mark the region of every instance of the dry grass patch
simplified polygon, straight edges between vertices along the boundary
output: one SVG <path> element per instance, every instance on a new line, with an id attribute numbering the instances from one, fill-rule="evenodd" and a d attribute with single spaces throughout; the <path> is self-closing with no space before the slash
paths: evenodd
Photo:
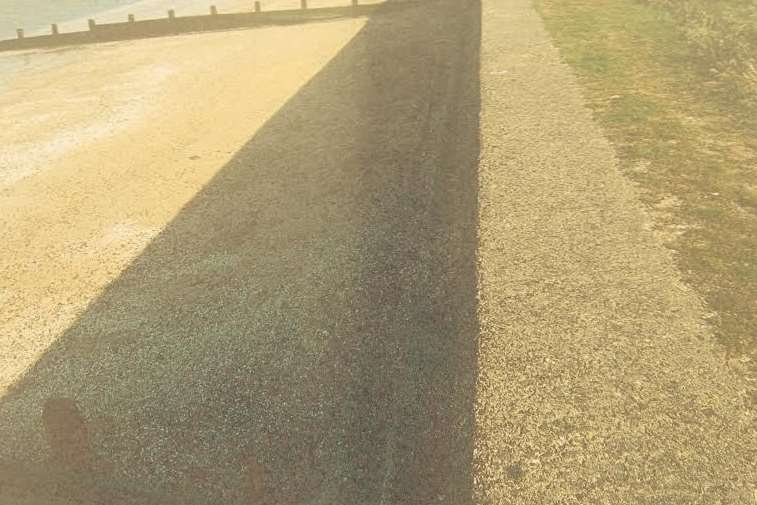
<path id="1" fill-rule="evenodd" d="M 757 358 L 757 97 L 750 72 L 754 67 L 749 48 L 757 48 L 757 9 L 749 2 L 706 2 L 694 0 L 535 0 L 539 10 L 557 45 L 584 85 L 586 98 L 614 145 L 626 174 L 639 186 L 654 218 L 656 231 L 676 255 L 679 267 L 687 281 L 698 289 L 713 311 L 713 326 L 721 341 L 742 360 Z"/>

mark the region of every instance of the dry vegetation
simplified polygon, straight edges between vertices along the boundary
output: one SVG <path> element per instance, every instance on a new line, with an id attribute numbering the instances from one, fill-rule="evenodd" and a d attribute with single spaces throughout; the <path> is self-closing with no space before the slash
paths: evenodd
<path id="1" fill-rule="evenodd" d="M 741 100 L 747 101 L 751 106 L 757 105 L 757 4 L 751 0 L 641 0 L 646 4 L 661 7 L 670 12 L 679 25 L 679 29 L 696 56 L 699 64 L 704 66 L 721 81 L 732 85 L 731 91 L 737 94 Z"/>
<path id="2" fill-rule="evenodd" d="M 757 4 L 749 0 L 539 0 L 535 1 L 566 62 L 570 63 L 584 86 L 586 97 L 613 144 L 626 174 L 637 183 L 654 219 L 657 233 L 676 254 L 678 265 L 686 280 L 699 291 L 712 310 L 713 329 L 738 360 L 755 360 L 757 348 L 757 137 Z"/>

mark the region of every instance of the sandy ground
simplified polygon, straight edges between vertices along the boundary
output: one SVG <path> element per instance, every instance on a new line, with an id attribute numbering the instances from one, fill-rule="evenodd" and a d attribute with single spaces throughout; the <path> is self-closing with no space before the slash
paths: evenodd
<path id="1" fill-rule="evenodd" d="M 669 253 L 655 240 L 632 185 L 621 176 L 611 148 L 583 103 L 577 82 L 559 56 L 528 0 L 484 0 L 482 18 L 482 84 L 479 278 L 480 310 L 479 380 L 476 390 L 476 503 L 487 504 L 630 504 L 757 503 L 757 430 L 753 398 L 755 384 L 749 382 L 743 364 L 727 359 L 704 325 L 704 309 L 693 292 L 681 283 Z"/>

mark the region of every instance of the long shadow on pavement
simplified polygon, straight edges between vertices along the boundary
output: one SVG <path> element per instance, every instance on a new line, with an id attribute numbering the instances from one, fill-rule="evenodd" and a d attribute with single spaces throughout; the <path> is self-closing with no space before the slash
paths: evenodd
<path id="1" fill-rule="evenodd" d="M 476 246 L 480 13 L 478 0 L 437 0 L 370 19 L 362 31 L 249 141 L 240 151 L 53 346 L 0 403 L 0 493 L 16 493 L 19 503 L 124 503 L 241 504 L 470 503 L 472 483 L 473 407 L 476 372 Z"/>

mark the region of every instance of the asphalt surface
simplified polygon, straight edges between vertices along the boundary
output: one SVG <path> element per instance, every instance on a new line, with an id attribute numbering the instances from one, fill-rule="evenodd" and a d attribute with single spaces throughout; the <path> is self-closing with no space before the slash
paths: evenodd
<path id="1" fill-rule="evenodd" d="M 655 240 L 634 189 L 618 171 L 611 148 L 583 104 L 580 89 L 527 0 L 435 0 L 374 16 L 351 42 L 272 117 L 0 401 L 0 497 L 12 504 L 532 504 L 752 503 L 757 480 L 755 416 L 745 369 L 723 357 L 703 321 L 704 308 L 694 293 L 680 281 L 669 253 Z"/>
<path id="2" fill-rule="evenodd" d="M 281 108 L 128 267 L 0 401 L 0 484 L 9 503 L 178 503 L 185 504 L 314 503 L 467 503 L 471 497 L 476 337 L 476 232 L 479 12 L 475 2 L 434 1 L 380 13 L 302 89 Z"/>

